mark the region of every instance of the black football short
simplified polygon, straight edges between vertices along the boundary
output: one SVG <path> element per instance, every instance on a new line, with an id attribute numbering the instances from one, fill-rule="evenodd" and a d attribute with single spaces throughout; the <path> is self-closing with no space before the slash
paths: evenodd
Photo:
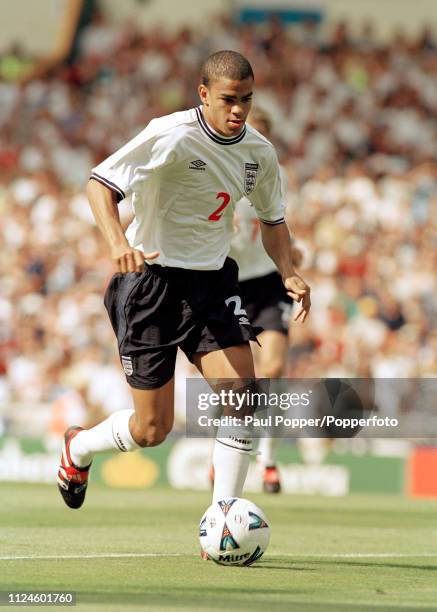
<path id="1" fill-rule="evenodd" d="M 200 271 L 151 265 L 146 265 L 143 273 L 114 274 L 105 294 L 105 304 L 117 339 L 121 362 L 129 385 L 141 389 L 152 389 L 161 387 L 173 377 L 177 348 L 181 347 L 191 362 L 195 353 L 209 352 L 234 346 L 256 339 L 257 330 L 253 329 L 242 306 L 238 282 L 238 267 L 234 260 L 227 258 L 222 269 L 215 271 Z"/>
<path id="2" fill-rule="evenodd" d="M 239 282 L 244 306 L 252 325 L 256 327 L 262 327 L 264 330 L 277 331 L 288 336 L 289 322 L 291 315 L 293 300 L 287 294 L 280 275 L 276 272 L 273 272 L 264 276 Z"/>

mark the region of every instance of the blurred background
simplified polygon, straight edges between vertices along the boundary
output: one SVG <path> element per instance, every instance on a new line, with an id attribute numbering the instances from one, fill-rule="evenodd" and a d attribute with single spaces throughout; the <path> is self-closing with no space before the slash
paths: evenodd
<path id="1" fill-rule="evenodd" d="M 0 0 L 0 231 L 0 479 L 51 481 L 61 434 L 69 424 L 93 425 L 108 413 L 131 405 L 129 394 L 102 301 L 104 289 L 113 271 L 107 250 L 96 229 L 83 191 L 91 168 L 141 130 L 154 117 L 198 105 L 197 88 L 200 63 L 209 53 L 226 48 L 240 51 L 250 59 L 256 75 L 256 104 L 272 115 L 277 152 L 289 178 L 287 217 L 304 255 L 302 268 L 313 289 L 313 312 L 305 325 L 291 326 L 288 374 L 294 377 L 361 377 L 408 378 L 437 376 L 437 257 L 435 223 L 437 216 L 437 49 L 435 0 L 379 0 L 235 1 L 217 0 L 40 0 L 36 3 Z M 295 453 L 295 464 L 284 464 L 284 490 L 343 494 L 367 479 L 352 471 L 377 458 L 389 461 L 380 473 L 380 489 L 437 495 L 435 451 L 404 441 L 337 441 L 337 464 L 323 465 L 325 451 L 285 449 L 284 462 Z M 181 465 L 198 466 L 202 441 L 180 440 L 176 461 L 172 440 L 148 461 L 149 485 L 161 478 L 184 487 Z M 185 360 L 179 360 L 175 428 L 183 433 L 185 377 L 195 375 Z M 102 480 L 120 484 L 109 468 L 102 468 Z M 297 463 L 319 470 L 310 480 Z M 200 472 L 196 486 L 207 486 L 206 473 Z M 129 201 L 121 205 L 123 220 L 129 217 Z M 430 475 L 424 484 L 416 484 L 425 472 Z"/>

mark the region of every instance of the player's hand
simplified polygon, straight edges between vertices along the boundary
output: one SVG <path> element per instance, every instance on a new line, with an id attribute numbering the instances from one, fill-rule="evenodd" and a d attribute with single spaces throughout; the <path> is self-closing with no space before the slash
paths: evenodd
<path id="1" fill-rule="evenodd" d="M 294 320 L 296 321 L 300 319 L 302 323 L 305 321 L 311 307 L 310 288 L 300 276 L 294 275 L 284 280 L 284 285 L 287 291 L 287 294 L 297 302 L 300 302 L 301 308 L 299 312 L 295 315 Z"/>
<path id="2" fill-rule="evenodd" d="M 141 272 L 144 270 L 145 260 L 153 260 L 159 256 L 159 252 L 156 251 L 146 254 L 142 251 L 129 246 L 118 247 L 113 248 L 111 253 L 112 259 L 116 266 L 118 271 L 123 274 L 131 272 Z"/>

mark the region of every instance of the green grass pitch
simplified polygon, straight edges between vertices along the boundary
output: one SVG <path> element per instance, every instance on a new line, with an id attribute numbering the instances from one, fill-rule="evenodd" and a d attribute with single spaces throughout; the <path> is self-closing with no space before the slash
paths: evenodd
<path id="1" fill-rule="evenodd" d="M 210 494 L 165 489 L 139 490 L 108 489 L 91 483 L 85 506 L 79 511 L 68 510 L 63 503 L 55 487 L 12 484 L 1 484 L 0 491 L 0 590 L 67 590 L 77 592 L 76 610 L 102 611 L 179 610 L 289 610 L 301 612 L 335 612 L 437 610 L 437 501 L 408 500 L 389 496 L 355 496 L 335 498 L 251 495 L 251 499 L 263 508 L 270 520 L 272 535 L 269 550 L 259 562 L 248 568 L 228 568 L 200 561 L 197 535 L 199 518 L 209 504 Z"/>

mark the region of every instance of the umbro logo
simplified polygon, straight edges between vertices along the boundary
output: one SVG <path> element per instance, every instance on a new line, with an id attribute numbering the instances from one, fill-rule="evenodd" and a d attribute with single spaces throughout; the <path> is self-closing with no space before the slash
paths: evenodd
<path id="1" fill-rule="evenodd" d="M 199 159 L 197 160 L 191 161 L 189 165 L 189 169 L 205 171 L 205 168 L 207 164 L 203 161 Z"/>

